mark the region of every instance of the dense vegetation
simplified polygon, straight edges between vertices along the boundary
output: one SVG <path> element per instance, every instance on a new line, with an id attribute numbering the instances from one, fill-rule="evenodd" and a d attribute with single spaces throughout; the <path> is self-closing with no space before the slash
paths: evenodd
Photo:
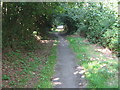
<path id="1" fill-rule="evenodd" d="M 52 42 L 47 44 L 39 45 L 39 47 L 34 51 L 21 51 L 23 50 L 10 51 L 6 53 L 2 54 L 4 55 L 3 58 L 4 62 L 3 60 L 2 73 L 2 87 L 5 88 L 43 88 L 52 87 L 52 85 L 50 79 L 54 73 L 54 67 L 56 60 L 56 46 L 53 46 Z"/>
<path id="2" fill-rule="evenodd" d="M 2 32 L 3 38 L 3 50 L 4 48 L 4 47 L 8 47 L 8 46 L 13 49 L 17 47 L 18 48 L 24 48 L 29 49 L 34 48 L 35 42 L 35 40 L 32 34 L 34 30 L 35 32 L 36 30 L 39 34 L 40 35 L 46 37 L 49 30 L 52 24 L 51 24 L 53 16 L 53 13 L 56 12 L 52 9 L 55 9 L 57 5 L 57 3 L 24 3 L 20 2 L 22 3 L 3 3 L 3 20 L 2 18 L 3 24 L 3 34 Z"/>
<path id="3" fill-rule="evenodd" d="M 72 48 L 76 55 L 77 59 L 79 65 L 84 67 L 85 69 L 85 76 L 88 81 L 88 83 L 87 87 L 90 88 L 118 88 L 118 59 L 113 55 L 114 56 L 110 56 L 110 52 L 109 49 L 105 49 L 99 46 L 96 46 L 91 44 L 87 41 L 86 40 L 85 38 L 73 37 L 67 37 L 67 38 L 70 43 L 70 47 Z"/>
<path id="4" fill-rule="evenodd" d="M 35 48 L 31 46 L 35 43 L 34 37 L 33 39 L 32 33 L 33 31 L 37 31 L 39 35 L 40 35 L 45 38 L 48 36 L 48 32 L 50 31 L 50 28 L 55 26 L 54 23 L 54 19 L 59 17 L 60 21 L 63 22 L 64 25 L 67 25 L 67 34 L 71 34 L 77 31 L 81 35 L 88 38 L 91 42 L 95 43 L 99 43 L 106 47 L 106 46 L 110 48 L 110 49 L 114 51 L 118 50 L 118 28 L 119 26 L 117 22 L 117 10 L 116 12 L 108 8 L 105 4 L 100 2 L 100 3 L 83 2 L 77 3 L 44 3 L 46 2 L 40 3 L 24 3 L 20 2 L 22 3 L 3 3 L 3 48 L 8 46 L 12 48 L 19 47 L 24 46 L 22 47 L 29 48 Z M 111 7 L 115 4 L 110 4 L 111 6 Z"/>
<path id="5" fill-rule="evenodd" d="M 2 4 L 2 38 L 3 60 L 3 66 L 11 66 L 7 69 L 13 68 L 12 69 L 18 68 L 19 70 L 19 64 L 21 68 L 22 66 L 23 73 L 29 74 L 29 71 L 34 71 L 33 69 L 37 68 L 38 64 L 41 60 L 42 54 L 39 58 L 39 56 L 35 56 L 37 50 L 41 51 L 46 49 L 46 45 L 50 43 L 43 44 L 41 40 L 45 40 L 45 39 L 49 40 L 54 38 L 51 38 L 53 34 L 50 34 L 52 27 L 55 31 L 56 26 L 62 24 L 67 27 L 65 27 L 64 35 L 77 34 L 86 38 L 92 43 L 95 43 L 100 44 L 105 47 L 107 47 L 114 52 L 115 52 L 119 51 L 118 32 L 118 28 L 120 27 L 117 20 L 118 18 L 117 13 L 118 12 L 113 9 L 116 4 L 108 3 L 107 4 L 100 2 L 76 2 L 78 3 L 68 2 L 64 3 L 58 2 L 42 2 L 38 3 L 22 2 L 5 2 L 3 3 Z M 55 62 L 55 60 L 52 62 L 48 62 L 41 71 L 43 79 L 43 81 L 41 78 L 41 82 L 48 81 L 35 86 L 38 87 L 44 87 L 48 82 L 49 86 L 47 87 L 51 87 L 49 80 L 48 80 L 53 73 L 54 72 L 46 71 L 49 69 L 47 68 L 53 69 Z M 55 59 L 55 50 L 54 51 L 54 56 L 52 57 L 48 57 L 52 54 L 47 52 L 47 56 L 42 56 L 47 58 L 48 59 L 44 62 L 42 63 L 46 63 L 49 58 Z M 3 80 L 7 80 L 11 78 L 7 75 L 3 75 Z M 31 60 L 34 58 L 35 62 L 28 61 Z M 27 69 L 25 66 L 27 65 L 28 63 L 28 67 L 32 67 Z M 14 81 L 9 84 L 15 84 L 16 82 L 15 83 Z M 31 66 L 32 64 L 36 64 L 36 66 Z M 53 41 L 51 46 L 51 43 L 50 49 L 53 45 Z M 47 76 L 46 72 L 49 72 Z"/>
<path id="6" fill-rule="evenodd" d="M 105 6 L 103 3 L 72 3 L 74 4 L 67 6 L 69 5 L 64 5 L 64 14 L 62 14 L 63 21 L 68 27 L 68 31 L 67 33 L 69 34 L 77 31 L 80 35 L 85 37 L 89 39 L 92 43 L 99 43 L 105 47 L 109 47 L 111 50 L 116 51 L 118 50 L 118 27 L 119 27 L 117 19 L 117 11 L 114 11 Z"/>
<path id="7" fill-rule="evenodd" d="M 58 5 L 54 3 L 21 3 L 23 2 L 15 3 L 10 2 L 8 3 L 4 2 L 3 4 L 2 11 L 2 29 L 3 56 L 3 65 L 2 69 L 3 73 L 2 77 L 3 81 L 2 83 L 2 87 L 7 88 L 14 88 L 19 87 L 17 88 L 28 87 L 39 87 L 37 88 L 44 87 L 48 87 L 48 85 L 46 84 L 45 86 L 44 82 L 45 83 L 49 83 L 49 87 L 53 87 L 52 86 L 50 80 L 49 80 L 54 72 L 54 67 L 56 59 L 55 60 L 56 55 L 55 50 L 56 52 L 56 49 L 54 45 L 53 47 L 54 41 L 48 40 L 41 40 L 44 39 L 49 39 L 48 35 L 48 31 L 50 30 L 52 24 L 52 18 L 54 18 L 53 12 L 57 12 L 52 10 Z M 48 69 L 49 67 L 50 71 Z"/>

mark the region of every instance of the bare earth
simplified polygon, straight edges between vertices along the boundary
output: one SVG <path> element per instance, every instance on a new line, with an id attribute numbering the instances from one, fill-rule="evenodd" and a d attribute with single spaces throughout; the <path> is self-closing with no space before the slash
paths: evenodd
<path id="1" fill-rule="evenodd" d="M 84 72 L 81 71 L 84 71 L 84 68 L 80 66 L 79 67 L 76 63 L 76 59 L 74 54 L 70 48 L 67 46 L 69 45 L 68 41 L 64 39 L 64 38 L 57 34 L 59 41 L 58 50 L 57 57 L 58 55 L 57 61 L 58 59 L 55 70 L 56 74 L 55 73 L 54 77 L 52 81 L 53 81 L 54 88 L 84 88 L 86 85 L 86 80 L 84 78 Z"/>

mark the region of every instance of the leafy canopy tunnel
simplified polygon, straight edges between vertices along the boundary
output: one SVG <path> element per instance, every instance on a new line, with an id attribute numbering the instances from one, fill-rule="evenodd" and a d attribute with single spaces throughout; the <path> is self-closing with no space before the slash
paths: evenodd
<path id="1" fill-rule="evenodd" d="M 55 27 L 59 24 L 54 20 L 59 17 L 60 22 L 61 22 L 68 27 L 66 28 L 65 29 L 66 34 L 70 34 L 77 33 L 87 38 L 93 43 L 99 43 L 106 47 L 108 47 L 114 51 L 118 50 L 118 33 L 117 31 L 119 27 L 117 20 L 117 10 L 113 10 L 115 9 L 113 8 L 117 6 L 117 3 L 113 3 L 91 2 L 76 2 L 78 3 L 68 2 L 64 3 L 60 2 L 43 2 L 37 3 L 19 2 L 14 3 L 10 2 L 4 2 L 2 8 L 3 34 L 2 32 L 3 38 L 3 49 L 7 47 L 11 47 L 12 49 L 17 48 L 26 48 L 31 49 L 29 48 L 34 48 L 36 40 L 35 40 L 33 35 L 33 31 L 37 31 L 37 35 L 38 33 L 42 38 L 43 39 L 48 39 L 49 37 L 49 33 L 51 28 Z"/>

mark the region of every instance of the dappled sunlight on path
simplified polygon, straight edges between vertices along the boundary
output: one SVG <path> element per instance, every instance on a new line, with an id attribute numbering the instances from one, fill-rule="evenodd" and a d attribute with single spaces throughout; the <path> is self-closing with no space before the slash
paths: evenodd
<path id="1" fill-rule="evenodd" d="M 86 86 L 86 81 L 84 79 L 84 72 L 85 72 L 83 68 L 84 67 L 82 67 L 78 65 L 77 65 L 75 56 L 71 49 L 68 46 L 69 44 L 67 40 L 66 40 L 62 37 L 58 35 L 59 42 L 58 49 L 58 59 L 57 64 L 55 70 L 56 73 L 53 79 L 52 79 L 54 87 L 57 88 L 82 88 Z"/>

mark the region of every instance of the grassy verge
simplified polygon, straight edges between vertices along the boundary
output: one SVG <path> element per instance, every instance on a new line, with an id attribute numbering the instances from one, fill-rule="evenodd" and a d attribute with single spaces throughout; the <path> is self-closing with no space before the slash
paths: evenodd
<path id="1" fill-rule="evenodd" d="M 54 72 L 53 71 L 54 66 L 56 58 L 56 52 L 55 54 L 56 48 L 56 46 L 54 46 L 48 43 L 47 46 L 42 47 L 42 51 L 41 49 L 36 51 L 30 51 L 24 52 L 19 50 L 8 52 L 10 53 L 5 53 L 3 59 L 3 67 L 2 72 L 3 70 L 2 79 L 3 80 L 2 83 L 3 84 L 2 87 L 5 88 L 18 88 L 31 87 L 31 88 L 35 87 L 38 80 L 40 77 L 40 83 L 39 85 L 43 87 L 51 87 L 50 78 Z M 47 82 L 44 82 L 44 78 L 45 80 Z M 36 78 L 33 80 L 31 79 Z M 32 83 L 29 85 L 27 84 Z M 46 79 L 47 78 L 49 79 Z"/>
<path id="2" fill-rule="evenodd" d="M 11 88 L 16 87 L 20 88 L 25 86 L 23 85 L 26 85 L 27 81 L 31 78 L 34 72 L 39 65 L 43 63 L 42 62 L 41 59 L 42 61 L 43 57 L 39 57 L 35 56 L 34 52 L 30 52 L 28 53 L 24 56 L 21 52 L 22 51 L 20 51 L 16 50 L 18 51 L 14 51 L 7 53 L 5 56 L 7 57 L 7 61 L 6 59 L 4 63 L 3 61 L 3 69 L 4 67 L 3 72 L 2 78 L 3 80 L 3 87 L 7 87 Z M 5 72 L 4 70 L 5 68 Z"/>
<path id="3" fill-rule="evenodd" d="M 88 81 L 88 86 L 86 87 L 91 88 L 118 88 L 118 63 L 117 58 L 112 57 L 108 56 L 108 57 L 104 55 L 100 52 L 96 52 L 95 47 L 88 42 L 85 42 L 85 39 L 80 37 L 67 37 L 68 41 L 70 42 L 70 46 L 73 50 L 75 52 L 76 56 L 78 59 L 78 64 L 79 64 L 85 68 L 85 76 Z"/>
<path id="4" fill-rule="evenodd" d="M 51 54 L 52 55 L 48 56 L 48 59 L 45 65 L 40 72 L 40 78 L 36 86 L 34 87 L 39 88 L 52 88 L 52 86 L 51 77 L 52 77 L 54 73 L 54 69 L 56 62 L 56 46 L 53 46 L 51 49 Z"/>

